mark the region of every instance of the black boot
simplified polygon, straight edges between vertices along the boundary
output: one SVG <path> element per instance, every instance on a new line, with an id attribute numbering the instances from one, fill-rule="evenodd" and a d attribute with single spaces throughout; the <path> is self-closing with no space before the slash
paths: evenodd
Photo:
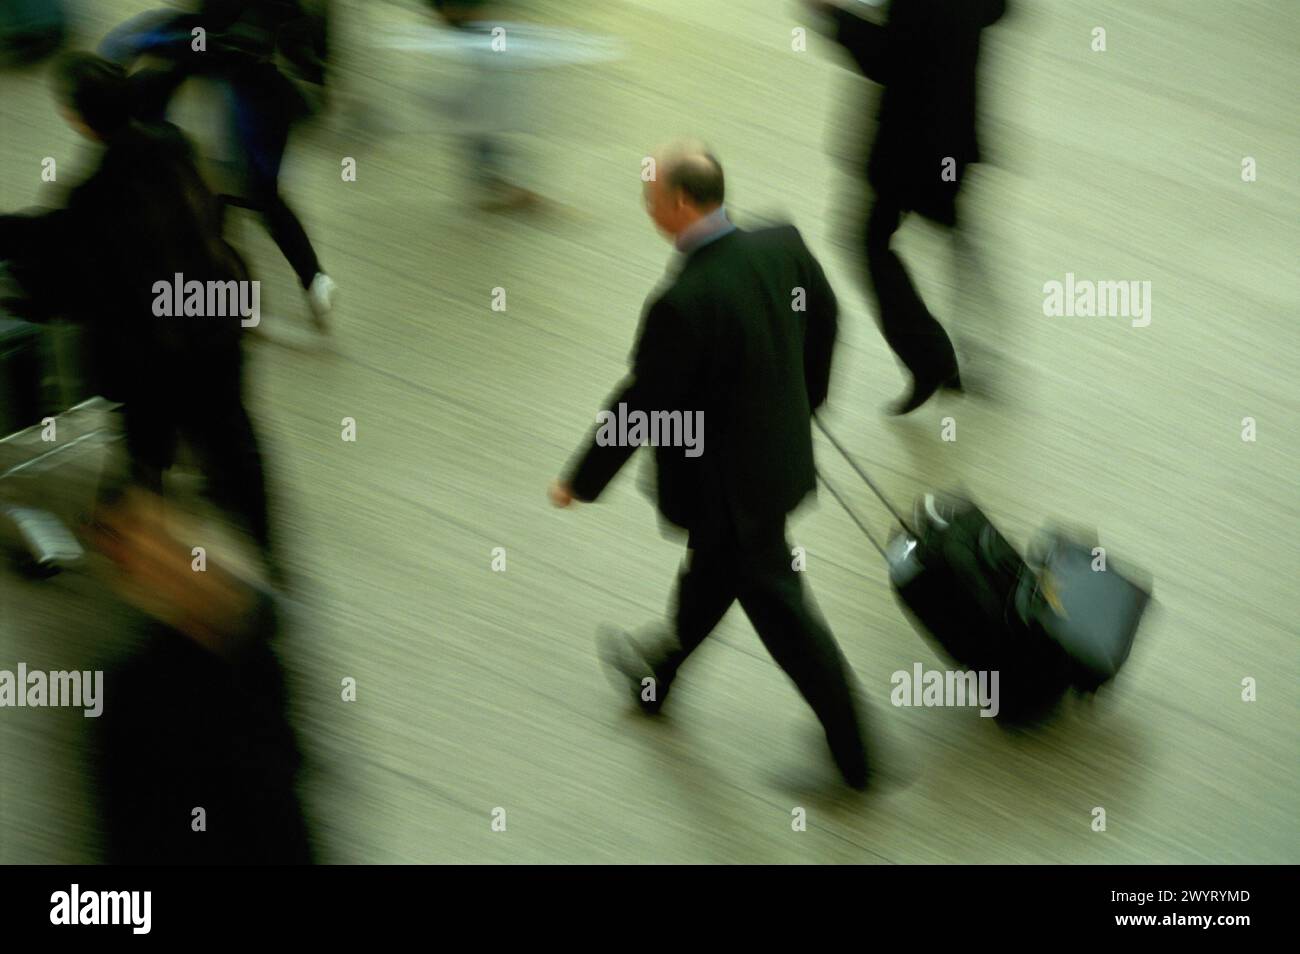
<path id="1" fill-rule="evenodd" d="M 891 416 L 901 416 L 910 413 L 923 405 L 939 390 L 962 393 L 963 388 L 959 372 L 953 371 L 950 375 L 921 378 L 914 377 L 910 391 L 886 409 Z"/>
<path id="2" fill-rule="evenodd" d="M 668 685 L 662 682 L 628 634 L 610 627 L 604 627 L 598 635 L 598 652 L 616 688 L 621 692 L 630 692 L 632 700 L 647 716 L 659 714 Z"/>

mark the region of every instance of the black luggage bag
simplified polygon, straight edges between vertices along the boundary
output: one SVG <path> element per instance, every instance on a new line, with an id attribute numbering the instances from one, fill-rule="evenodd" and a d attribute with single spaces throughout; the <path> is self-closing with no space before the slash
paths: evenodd
<path id="1" fill-rule="evenodd" d="M 1040 607 L 1036 574 L 981 511 L 972 502 L 956 497 L 940 498 L 927 494 L 918 502 L 911 526 L 892 535 L 885 549 L 891 585 L 903 609 L 923 636 L 961 668 L 999 673 L 999 717 L 1005 720 L 1027 719 L 1050 708 L 1069 686 L 1070 665 L 1061 646 L 1048 637 L 1030 610 Z"/>
<path id="2" fill-rule="evenodd" d="M 1044 551 L 1036 555 L 1031 547 L 1030 560 L 1037 570 L 1034 590 L 1025 597 L 1021 615 L 1063 652 L 1070 684 L 1081 691 L 1093 691 L 1114 676 L 1129 656 L 1137 630 L 1151 599 L 1150 590 L 1126 577 L 1107 564 L 1104 552 L 1056 533 L 1049 536 Z"/>
<path id="3" fill-rule="evenodd" d="M 961 498 L 924 495 L 918 502 L 911 522 L 904 518 L 819 420 L 819 428 L 894 516 L 899 528 L 883 548 L 822 473 L 822 482 L 886 559 L 893 591 L 914 625 L 940 652 L 966 670 L 999 672 L 1000 718 L 1010 721 L 1032 718 L 1051 708 L 1068 687 L 1090 692 L 1115 675 L 1127 657 L 1151 594 L 1110 568 L 1099 569 L 1092 549 L 1055 534 L 1031 567 L 974 504 Z"/>

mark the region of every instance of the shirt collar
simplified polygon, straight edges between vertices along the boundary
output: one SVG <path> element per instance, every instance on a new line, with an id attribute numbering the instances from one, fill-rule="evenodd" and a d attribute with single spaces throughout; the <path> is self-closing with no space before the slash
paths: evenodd
<path id="1" fill-rule="evenodd" d="M 727 218 L 725 206 L 720 206 L 690 225 L 675 237 L 675 246 L 678 251 L 689 254 L 735 230 L 736 226 Z"/>

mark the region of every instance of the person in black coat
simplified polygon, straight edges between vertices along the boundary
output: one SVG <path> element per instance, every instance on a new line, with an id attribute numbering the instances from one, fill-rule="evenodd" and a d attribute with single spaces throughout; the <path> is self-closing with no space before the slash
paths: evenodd
<path id="1" fill-rule="evenodd" d="M 96 768 L 107 863 L 185 865 L 310 864 L 315 854 L 297 790 L 302 754 L 290 720 L 288 684 L 277 650 L 283 624 L 278 598 L 262 583 L 256 559 L 237 537 L 223 543 L 201 573 L 192 572 L 190 542 L 182 542 L 156 498 L 130 487 L 120 497 L 97 508 L 87 536 L 139 635 L 127 655 L 115 656 L 105 668 L 102 717 L 97 721 Z M 190 518 L 180 536 L 207 536 L 205 527 Z"/>
<path id="2" fill-rule="evenodd" d="M 869 280 L 877 301 L 878 320 L 885 339 L 912 376 L 911 390 L 890 409 L 900 415 L 918 408 L 939 389 L 962 389 L 956 353 L 943 327 L 927 309 L 890 242 L 907 212 L 915 212 L 945 227 L 957 226 L 957 197 L 969 165 L 981 159 L 977 130 L 977 68 L 981 31 L 1004 16 L 1006 0 L 891 0 L 883 26 L 827 0 L 808 0 L 810 5 L 828 14 L 834 35 L 867 78 L 883 86 L 875 137 L 865 174 L 876 196 L 867 217 L 863 236 Z"/>
<path id="3" fill-rule="evenodd" d="M 273 557 L 263 458 L 243 398 L 242 316 L 158 315 L 155 284 L 181 274 L 186 282 L 249 282 L 243 261 L 221 236 L 218 204 L 198 173 L 189 144 L 177 128 L 166 123 L 142 123 L 133 119 L 136 87 L 119 67 L 89 53 L 68 54 L 59 71 L 62 109 L 75 128 L 104 147 L 97 169 L 72 190 L 64 207 L 41 214 L 0 215 L 0 260 L 14 261 L 29 293 L 40 300 L 41 314 L 63 316 L 85 325 L 93 391 L 123 405 L 124 429 L 134 482 L 161 491 L 162 473 L 171 466 L 181 437 L 198 453 L 213 500 L 243 522 L 279 574 Z"/>
<path id="4" fill-rule="evenodd" d="M 826 398 L 837 323 L 837 302 L 821 268 L 792 225 L 746 232 L 732 226 L 723 208 L 724 180 L 719 161 L 700 147 L 678 146 L 658 156 L 656 175 L 646 186 L 648 213 L 686 258 L 671 285 L 648 302 L 635 347 L 630 375 L 610 398 L 600 426 L 550 491 L 554 505 L 595 501 L 638 446 L 631 427 L 616 435 L 610 414 L 631 422 L 637 414 L 681 414 L 681 432 L 661 427 L 656 437 L 657 503 L 662 516 L 688 533 L 688 562 L 678 581 L 672 633 L 655 646 L 641 647 L 624 637 L 608 647 L 645 712 L 657 713 L 681 665 L 738 599 L 770 653 L 796 684 L 823 724 L 834 757 L 847 782 L 859 788 L 866 783 L 866 760 L 849 668 L 828 628 L 808 600 L 785 536 L 786 517 L 816 485 L 810 417 Z"/>

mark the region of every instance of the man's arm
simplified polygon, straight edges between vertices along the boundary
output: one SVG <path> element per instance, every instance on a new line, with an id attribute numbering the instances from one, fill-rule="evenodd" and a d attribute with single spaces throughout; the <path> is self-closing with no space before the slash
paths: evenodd
<path id="1" fill-rule="evenodd" d="M 869 80 L 884 85 L 888 79 L 888 49 L 886 27 L 857 15 L 839 4 L 828 0 L 810 0 L 810 5 L 824 13 L 832 24 L 831 35 L 852 57 L 860 70 Z"/>
<path id="2" fill-rule="evenodd" d="M 647 311 L 634 353 L 632 371 L 623 384 L 610 398 L 605 410 L 617 415 L 620 404 L 625 404 L 628 412 L 678 409 L 694 378 L 700 363 L 701 347 L 697 336 L 677 309 L 661 298 Z M 594 501 L 635 451 L 637 446 L 620 446 L 616 443 L 601 444 L 597 439 L 600 428 L 597 424 L 583 452 L 568 466 L 564 480 L 577 500 Z"/>
<path id="3" fill-rule="evenodd" d="M 807 276 L 807 309 L 805 313 L 804 358 L 805 380 L 811 408 L 815 411 L 825 402 L 828 394 L 832 357 L 838 329 L 838 302 L 822 268 L 800 237 L 799 250 L 804 259 Z"/>
<path id="4" fill-rule="evenodd" d="M 582 453 L 571 462 L 563 479 L 573 497 L 584 502 L 594 502 L 635 450 L 637 447 L 598 443 L 599 424 L 589 438 Z M 622 387 L 611 395 L 607 403 L 607 409 L 617 414 L 619 403 L 627 403 L 630 411 L 632 407 L 631 401 L 637 401 L 635 376 L 630 374 Z"/>

